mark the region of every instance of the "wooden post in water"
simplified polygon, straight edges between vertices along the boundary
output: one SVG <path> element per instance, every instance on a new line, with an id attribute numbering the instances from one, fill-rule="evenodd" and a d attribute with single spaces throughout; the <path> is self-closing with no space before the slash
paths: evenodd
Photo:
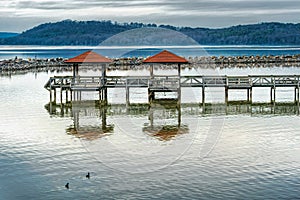
<path id="1" fill-rule="evenodd" d="M 102 130 L 104 133 L 107 127 L 107 107 L 105 106 L 101 108 L 100 107 L 102 114 Z"/>
<path id="2" fill-rule="evenodd" d="M 294 102 L 296 105 L 297 101 L 297 87 L 295 87 L 294 90 Z"/>
<path id="3" fill-rule="evenodd" d="M 181 103 L 181 87 L 179 87 L 177 91 L 178 95 L 177 106 L 180 107 Z"/>
<path id="4" fill-rule="evenodd" d="M 299 85 L 297 88 L 297 103 L 298 109 L 299 111 L 300 98 Z"/>
<path id="5" fill-rule="evenodd" d="M 108 94 L 107 89 L 105 86 L 104 93 L 104 104 L 107 105 L 108 103 Z"/>
<path id="6" fill-rule="evenodd" d="M 98 92 L 99 94 L 99 102 L 101 105 L 101 87 Z"/>
<path id="7" fill-rule="evenodd" d="M 129 106 L 130 104 L 130 88 L 127 84 L 126 86 L 126 106 Z"/>
<path id="8" fill-rule="evenodd" d="M 103 100 L 105 105 L 107 105 L 108 101 L 108 96 L 106 84 L 106 65 L 108 64 L 103 64 L 102 67 L 102 83 L 103 93 L 102 100 Z"/>
<path id="9" fill-rule="evenodd" d="M 60 97 L 61 105 L 63 102 L 63 90 L 61 86 L 60 88 Z"/>
<path id="10" fill-rule="evenodd" d="M 229 90 L 227 86 L 225 88 L 225 102 L 227 105 L 229 98 Z"/>
<path id="11" fill-rule="evenodd" d="M 148 103 L 151 104 L 151 92 L 149 87 L 150 87 L 149 85 L 148 90 Z"/>
<path id="12" fill-rule="evenodd" d="M 50 83 L 50 91 L 49 89 L 50 97 L 50 103 L 52 103 L 52 88 Z"/>
<path id="13" fill-rule="evenodd" d="M 54 102 L 56 105 L 56 88 L 54 88 L 53 92 L 54 90 Z"/>
<path id="14" fill-rule="evenodd" d="M 273 87 L 271 87 L 270 94 L 270 99 L 272 100 L 270 100 L 272 105 L 273 101 Z"/>
<path id="15" fill-rule="evenodd" d="M 247 89 L 247 102 L 250 102 L 250 89 Z"/>
<path id="16" fill-rule="evenodd" d="M 178 108 L 177 106 L 178 114 L 178 126 L 180 129 L 181 125 L 181 106 L 179 106 Z"/>
<path id="17" fill-rule="evenodd" d="M 276 87 L 274 87 L 274 95 L 273 100 L 274 98 L 274 105 L 276 101 Z"/>
<path id="18" fill-rule="evenodd" d="M 155 97 L 154 92 L 149 89 L 151 88 L 148 88 L 148 101 L 150 105 L 151 105 Z"/>
<path id="19" fill-rule="evenodd" d="M 205 86 L 203 86 L 202 89 L 202 105 L 204 109 L 205 106 Z"/>
<path id="20" fill-rule="evenodd" d="M 271 97 L 271 103 L 274 104 L 275 104 L 276 98 L 276 90 L 275 86 L 273 87 L 271 87 L 271 95 L 270 93 Z"/>
<path id="21" fill-rule="evenodd" d="M 66 96 L 66 103 L 68 103 L 68 90 L 67 89 L 65 90 Z"/>
<path id="22" fill-rule="evenodd" d="M 251 87 L 249 91 L 250 91 L 250 99 L 249 100 L 252 105 L 253 97 L 253 88 Z"/>
<path id="23" fill-rule="evenodd" d="M 151 105 L 154 99 L 154 93 L 155 92 L 151 91 L 151 85 L 154 78 L 154 64 L 150 64 L 150 69 L 149 67 L 150 73 L 150 77 L 148 89 L 148 101 L 150 105 Z"/>

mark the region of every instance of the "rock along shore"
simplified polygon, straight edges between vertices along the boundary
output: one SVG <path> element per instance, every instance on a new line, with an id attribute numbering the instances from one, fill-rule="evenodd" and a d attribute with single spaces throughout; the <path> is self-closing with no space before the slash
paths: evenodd
<path id="1" fill-rule="evenodd" d="M 190 64 L 181 66 L 184 68 L 202 68 L 206 69 L 223 68 L 244 68 L 275 67 L 300 67 L 300 54 L 296 55 L 274 56 L 220 56 L 218 57 L 214 56 L 188 57 Z M 63 62 L 67 59 L 62 58 L 42 59 L 24 59 L 15 57 L 15 59 L 0 60 L 0 72 L 33 71 L 31 70 L 40 71 L 70 71 L 73 69 Z M 135 57 L 131 58 L 115 58 L 108 68 L 109 70 L 113 70 L 117 69 L 122 70 L 137 70 L 143 68 L 147 68 L 150 66 L 142 64 L 145 58 L 139 57 L 140 58 Z M 156 68 L 162 68 L 171 69 L 175 66 L 169 66 L 157 65 Z M 86 65 L 83 68 L 89 69 L 90 66 Z"/>

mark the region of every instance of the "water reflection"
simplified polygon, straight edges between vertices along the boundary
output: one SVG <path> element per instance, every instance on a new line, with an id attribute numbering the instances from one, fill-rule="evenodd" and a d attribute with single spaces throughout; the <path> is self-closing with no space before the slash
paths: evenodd
<path id="1" fill-rule="evenodd" d="M 97 101 L 82 101 L 66 104 L 50 104 L 44 105 L 51 117 L 63 117 L 72 118 L 73 122 L 66 130 L 66 133 L 81 138 L 89 140 L 93 140 L 108 136 L 114 133 L 114 127 L 117 122 L 111 119 L 115 117 L 123 117 L 124 119 L 131 118 L 132 122 L 136 120 L 142 119 L 145 121 L 143 127 L 138 127 L 141 132 L 162 141 L 167 141 L 175 139 L 177 136 L 189 133 L 189 127 L 181 122 L 183 118 L 191 116 L 203 118 L 218 115 L 236 115 L 245 114 L 253 116 L 253 117 L 265 115 L 281 115 L 299 115 L 299 109 L 298 105 L 285 103 L 271 104 L 260 103 L 254 104 L 249 104 L 238 102 L 234 102 L 227 104 L 207 104 L 204 106 L 196 104 L 184 104 L 179 108 L 175 105 L 163 105 L 159 104 L 149 107 L 149 104 L 138 104 L 127 106 L 124 104 L 117 104 L 106 106 L 102 106 L 97 103 Z"/>
<path id="2" fill-rule="evenodd" d="M 182 125 L 181 122 L 181 108 L 175 106 L 177 104 L 174 104 L 173 108 L 170 104 L 169 106 L 165 107 L 159 106 L 151 106 L 149 109 L 148 114 L 150 123 L 145 124 L 143 128 L 143 132 L 145 132 L 158 139 L 162 141 L 168 141 L 172 139 L 178 135 L 184 134 L 189 132 L 189 129 L 187 125 Z M 166 124 L 165 121 L 169 121 Z M 178 120 L 173 120 L 176 119 Z"/>
<path id="3" fill-rule="evenodd" d="M 73 120 L 73 124 L 66 129 L 67 134 L 73 135 L 77 137 L 92 140 L 107 136 L 113 133 L 115 124 L 107 122 L 112 120 L 108 119 L 115 116 L 132 116 L 138 118 L 144 118 L 145 122 L 143 127 L 141 127 L 141 131 L 162 141 L 168 141 L 180 134 L 188 133 L 188 129 L 187 125 L 181 125 L 181 110 L 175 105 L 164 105 L 158 104 L 151 107 L 147 104 L 139 104 L 127 106 L 122 104 L 117 105 L 103 106 L 96 101 L 81 101 L 65 104 L 55 104 L 51 103 L 44 105 L 51 117 L 71 117 Z"/>

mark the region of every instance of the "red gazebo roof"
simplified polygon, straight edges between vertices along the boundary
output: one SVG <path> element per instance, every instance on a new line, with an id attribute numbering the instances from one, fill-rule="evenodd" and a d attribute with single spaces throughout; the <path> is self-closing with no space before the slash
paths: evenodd
<path id="1" fill-rule="evenodd" d="M 110 63 L 113 61 L 99 54 L 92 51 L 87 51 L 73 58 L 68 59 L 65 63 Z"/>
<path id="2" fill-rule="evenodd" d="M 185 64 L 189 63 L 186 59 L 177 55 L 166 50 L 165 50 L 161 52 L 144 60 L 144 63 L 172 63 Z"/>

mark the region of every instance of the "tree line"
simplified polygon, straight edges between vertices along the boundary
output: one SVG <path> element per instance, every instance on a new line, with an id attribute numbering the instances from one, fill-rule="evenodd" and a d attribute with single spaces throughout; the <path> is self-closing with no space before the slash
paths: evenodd
<path id="1" fill-rule="evenodd" d="M 157 27 L 169 29 L 177 31 L 187 35 L 202 45 L 300 45 L 300 24 L 284 23 L 278 23 L 274 22 L 270 23 L 264 23 L 248 25 L 241 25 L 224 28 L 213 29 L 207 28 L 178 27 L 167 25 L 146 24 L 142 23 L 121 23 L 110 21 L 79 21 L 65 20 L 59 22 L 42 24 L 13 37 L 5 38 L 0 38 L 0 44 L 3 45 L 98 45 L 105 40 L 110 37 L 121 32 L 133 29 L 147 27 Z M 170 38 L 170 40 L 176 40 L 176 38 Z"/>

